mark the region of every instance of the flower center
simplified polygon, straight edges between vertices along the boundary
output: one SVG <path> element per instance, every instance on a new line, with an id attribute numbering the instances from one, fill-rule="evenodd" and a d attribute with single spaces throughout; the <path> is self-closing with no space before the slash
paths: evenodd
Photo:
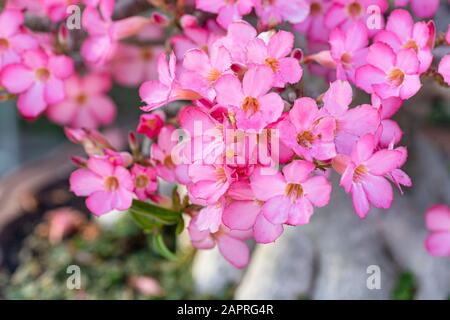
<path id="1" fill-rule="evenodd" d="M 40 81 L 47 81 L 50 76 L 50 73 L 48 69 L 46 68 L 38 68 L 35 72 L 36 78 Z"/>
<path id="2" fill-rule="evenodd" d="M 10 45 L 8 40 L 4 38 L 0 38 L 0 51 L 6 50 L 8 49 Z"/>
<path id="3" fill-rule="evenodd" d="M 76 100 L 79 105 L 83 105 L 87 102 L 88 98 L 86 94 L 82 93 L 77 96 Z"/>
<path id="4" fill-rule="evenodd" d="M 105 188 L 108 192 L 112 192 L 116 191 L 119 187 L 119 182 L 117 178 L 113 176 L 107 177 L 104 183 Z"/>
<path id="5" fill-rule="evenodd" d="M 169 155 L 165 157 L 164 162 L 163 160 L 164 166 L 165 166 L 169 168 L 173 168 L 175 167 L 175 163 L 174 165 L 171 155 Z"/>
<path id="6" fill-rule="evenodd" d="M 356 182 L 360 182 L 364 176 L 368 171 L 368 170 L 365 166 L 361 165 L 360 165 L 355 168 L 353 176 L 353 181 Z"/>
<path id="7" fill-rule="evenodd" d="M 301 184 L 299 184 L 291 183 L 286 185 L 285 192 L 286 196 L 290 198 L 291 200 L 295 200 L 303 196 L 303 192 L 304 192 L 302 187 Z"/>
<path id="8" fill-rule="evenodd" d="M 417 52 L 418 51 L 418 47 L 416 42 L 412 39 L 408 40 L 404 45 L 403 48 L 408 49 L 413 49 Z"/>
<path id="9" fill-rule="evenodd" d="M 349 15 L 354 18 L 360 16 L 363 10 L 361 5 L 357 2 L 353 2 L 347 6 L 347 10 Z"/>
<path id="10" fill-rule="evenodd" d="M 343 53 L 341 57 L 341 61 L 345 66 L 349 66 L 351 64 L 352 60 L 352 58 L 351 54 L 347 53 Z"/>
<path id="11" fill-rule="evenodd" d="M 297 143 L 301 146 L 306 148 L 310 148 L 315 139 L 314 135 L 313 134 L 311 131 L 306 131 L 299 133 L 297 136 Z"/>
<path id="12" fill-rule="evenodd" d="M 147 61 L 151 60 L 153 57 L 153 53 L 152 49 L 147 47 L 148 48 L 143 48 L 141 51 L 141 56 L 142 60 Z"/>
<path id="13" fill-rule="evenodd" d="M 225 170 L 223 167 L 220 167 L 216 169 L 216 177 L 219 182 L 223 183 L 227 181 L 227 178 Z"/>
<path id="14" fill-rule="evenodd" d="M 143 189 L 147 187 L 149 183 L 149 179 L 148 178 L 145 174 L 141 174 L 136 178 L 135 183 L 136 188 L 141 189 Z"/>
<path id="15" fill-rule="evenodd" d="M 310 14 L 314 16 L 314 15 L 318 15 L 322 10 L 320 3 L 314 2 L 312 4 L 311 2 L 310 9 Z"/>
<path id="16" fill-rule="evenodd" d="M 221 75 L 220 70 L 219 72 L 216 68 L 212 68 L 208 73 L 206 77 L 209 82 L 215 82 Z"/>
<path id="17" fill-rule="evenodd" d="M 403 71 L 397 68 L 391 71 L 388 76 L 388 80 L 395 86 L 399 86 L 403 83 L 405 75 L 404 75 Z"/>
<path id="18" fill-rule="evenodd" d="M 242 102 L 242 109 L 246 112 L 250 111 L 253 114 L 259 111 L 260 105 L 259 107 L 259 103 L 257 99 L 253 97 L 247 97 L 244 100 L 243 104 Z"/>
<path id="19" fill-rule="evenodd" d="M 147 127 L 153 130 L 157 128 L 157 123 L 159 122 L 155 119 L 148 119 L 146 123 Z"/>
<path id="20" fill-rule="evenodd" d="M 266 58 L 265 60 L 265 64 L 269 66 L 272 70 L 274 72 L 276 72 L 277 71 L 279 67 L 279 63 L 277 59 L 273 58 Z"/>

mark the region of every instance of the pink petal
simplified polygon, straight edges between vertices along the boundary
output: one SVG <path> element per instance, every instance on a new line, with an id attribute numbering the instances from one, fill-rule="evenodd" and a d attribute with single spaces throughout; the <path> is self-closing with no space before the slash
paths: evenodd
<path id="1" fill-rule="evenodd" d="M 199 230 L 202 231 L 208 230 L 211 233 L 216 233 L 219 229 L 222 222 L 222 217 L 223 207 L 219 205 L 211 205 L 201 209 L 197 217 L 196 224 Z"/>
<path id="2" fill-rule="evenodd" d="M 247 265 L 249 261 L 250 255 L 249 249 L 245 242 L 236 239 L 227 235 L 223 235 L 218 238 L 218 246 L 219 250 L 226 260 L 230 262 L 234 266 L 237 268 L 243 268 Z"/>
<path id="3" fill-rule="evenodd" d="M 63 55 L 58 55 L 60 56 L 53 56 L 49 58 L 48 66 L 52 74 L 59 78 L 64 79 L 69 77 L 74 71 L 74 64 L 72 59 L 68 57 Z"/>
<path id="4" fill-rule="evenodd" d="M 268 54 L 273 58 L 279 59 L 285 57 L 290 54 L 293 48 L 294 44 L 294 36 L 291 32 L 283 31 L 281 30 L 271 37 L 269 41 L 268 48 Z"/>
<path id="5" fill-rule="evenodd" d="M 103 180 L 100 176 L 87 169 L 78 169 L 71 174 L 70 179 L 70 190 L 80 197 L 83 196 L 88 196 L 97 191 L 100 191 L 104 189 Z"/>
<path id="6" fill-rule="evenodd" d="M 352 159 L 355 164 L 359 164 L 367 160 L 372 156 L 373 152 L 374 149 L 376 145 L 375 144 L 374 136 L 370 134 L 366 134 L 358 141 L 353 150 L 351 155 Z"/>
<path id="7" fill-rule="evenodd" d="M 314 209 L 310 201 L 306 197 L 302 197 L 295 202 L 295 203 L 291 205 L 289 212 L 289 216 L 287 224 L 295 226 L 308 224 L 312 215 L 313 215 Z"/>
<path id="8" fill-rule="evenodd" d="M 305 181 L 308 177 L 315 169 L 315 165 L 310 162 L 302 160 L 295 160 L 284 167 L 282 171 L 285 177 L 287 183 L 294 183 L 299 184 Z"/>
<path id="9" fill-rule="evenodd" d="M 405 75 L 405 77 L 402 85 L 400 91 L 400 96 L 403 100 L 407 100 L 413 96 L 419 91 L 422 86 L 419 75 Z"/>
<path id="10" fill-rule="evenodd" d="M 253 228 L 255 241 L 258 243 L 262 243 L 265 244 L 274 242 L 280 237 L 283 232 L 283 227 L 280 223 L 276 225 L 271 223 L 265 218 L 263 214 L 260 214 L 257 218 L 255 224 Z"/>
<path id="11" fill-rule="evenodd" d="M 208 72 L 210 67 L 210 64 L 209 57 L 203 50 L 199 49 L 193 49 L 186 52 L 183 62 L 183 67 L 188 70 L 195 71 L 199 73 Z"/>
<path id="12" fill-rule="evenodd" d="M 343 117 L 339 119 L 339 130 L 351 133 L 355 135 L 360 136 L 367 133 L 371 133 L 375 132 L 378 127 L 380 123 L 380 116 L 378 110 L 369 105 L 363 105 L 358 107 L 354 108 L 348 110 Z"/>
<path id="13" fill-rule="evenodd" d="M 427 228 L 431 231 L 445 231 L 449 232 L 450 228 L 450 208 L 443 204 L 439 204 L 432 207 L 428 209 L 425 215 L 425 219 Z"/>
<path id="14" fill-rule="evenodd" d="M 395 64 L 395 60 L 396 56 L 393 50 L 386 44 L 379 42 L 369 47 L 369 51 L 367 57 L 367 62 L 373 66 L 383 71 L 388 72 L 392 69 Z"/>
<path id="15" fill-rule="evenodd" d="M 110 212 L 114 209 L 113 205 L 114 199 L 114 194 L 110 192 L 98 191 L 90 195 L 86 200 L 86 205 L 89 210 L 94 214 L 97 216 L 100 216 Z"/>
<path id="16" fill-rule="evenodd" d="M 45 101 L 44 94 L 44 84 L 38 82 L 33 85 L 26 91 L 20 95 L 17 103 L 18 109 L 22 115 L 26 118 L 33 119 L 39 116 L 43 112 L 44 112 L 47 106 L 47 102 Z"/>
<path id="17" fill-rule="evenodd" d="M 289 117 L 292 123 L 296 128 L 298 132 L 306 130 L 310 130 L 313 123 L 316 120 L 318 112 L 318 108 L 316 102 L 312 98 L 304 97 L 296 100 L 293 107 L 289 113 Z"/>
<path id="18" fill-rule="evenodd" d="M 241 83 L 238 78 L 232 75 L 227 74 L 222 76 L 217 80 L 215 84 L 215 88 L 217 95 L 217 100 L 219 104 L 226 106 L 230 105 L 235 106 L 240 106 L 243 99 L 243 96 Z M 232 96 L 229 92 L 233 92 Z"/>
<path id="19" fill-rule="evenodd" d="M 360 218 L 365 218 L 370 209 L 370 206 L 365 192 L 361 184 L 357 183 L 358 184 L 353 184 L 352 191 L 352 199 L 354 208 L 357 214 Z"/>
<path id="20" fill-rule="evenodd" d="M 436 256 L 450 256 L 450 232 L 446 231 L 448 232 L 437 232 L 433 233 L 427 237 L 425 244 L 427 250 L 431 255 Z"/>
<path id="21" fill-rule="evenodd" d="M 257 202 L 253 201 L 234 201 L 224 209 L 223 216 L 223 223 L 228 227 L 233 230 L 241 230 L 243 231 L 251 229 L 254 225 L 257 217 L 261 211 L 261 206 Z"/>
<path id="22" fill-rule="evenodd" d="M 324 109 L 333 115 L 339 115 L 345 112 L 352 101 L 353 94 L 352 89 L 349 83 L 350 82 L 338 80 L 330 84 L 330 87 L 325 94 L 323 99 L 324 101 Z"/>
<path id="23" fill-rule="evenodd" d="M 146 82 L 140 87 L 139 92 L 141 99 L 147 103 L 147 106 L 142 108 L 145 111 L 151 111 L 156 108 L 164 105 L 168 103 L 170 92 L 171 94 L 171 89 L 158 81 L 151 80 Z"/>
<path id="24" fill-rule="evenodd" d="M 367 174 L 364 178 L 362 185 L 365 192 L 371 204 L 378 208 L 382 208 L 386 209 L 390 207 L 392 203 L 393 199 L 393 192 L 392 187 L 387 180 L 383 177 L 375 176 L 371 174 Z"/>
<path id="25" fill-rule="evenodd" d="M 283 101 L 279 95 L 273 92 L 265 95 L 259 98 L 258 100 L 260 104 L 260 109 L 263 114 L 263 117 L 266 123 L 271 123 L 277 121 L 280 117 L 282 113 L 284 106 Z"/>
<path id="26" fill-rule="evenodd" d="M 283 195 L 278 196 L 274 197 L 269 200 L 263 205 L 261 213 L 264 214 L 265 218 L 270 222 L 274 224 L 281 224 L 286 223 L 289 217 L 289 212 L 291 205 L 290 199 Z"/>
<path id="27" fill-rule="evenodd" d="M 11 93 L 15 94 L 23 92 L 29 88 L 33 83 L 35 79 L 33 72 L 29 69 L 20 64 L 12 64 L 7 66 L 1 71 L 0 76 L 0 83 Z"/>
<path id="28" fill-rule="evenodd" d="M 397 54 L 396 62 L 396 66 L 408 74 L 414 74 L 418 72 L 419 65 L 419 61 L 417 57 L 417 55 L 414 49 L 403 49 L 405 50 L 400 50 Z"/>
<path id="29" fill-rule="evenodd" d="M 55 104 L 61 102 L 65 97 L 65 90 L 63 81 L 60 80 L 54 77 L 50 77 L 50 78 L 45 84 L 45 91 L 44 93 L 46 102 L 49 104 Z"/>
<path id="30" fill-rule="evenodd" d="M 268 175 L 264 174 L 261 168 L 257 168 L 254 172 L 250 178 L 251 183 L 251 187 L 255 195 L 255 198 L 262 201 L 266 201 L 275 196 L 284 194 L 286 183 L 281 173 L 279 171 L 274 175 Z"/>
<path id="31" fill-rule="evenodd" d="M 329 181 L 325 177 L 321 176 L 315 176 L 302 183 L 303 190 L 304 192 L 304 196 L 310 201 L 317 207 L 323 207 L 329 203 L 332 187 Z"/>
<path id="32" fill-rule="evenodd" d="M 248 43 L 247 50 L 247 58 L 249 63 L 261 64 L 265 64 L 265 60 L 268 56 L 267 48 L 266 45 L 262 39 L 258 38 L 256 38 Z"/>
<path id="33" fill-rule="evenodd" d="M 402 9 L 398 9 L 393 11 L 390 15 L 386 25 L 386 30 L 390 31 L 394 33 L 403 41 L 407 40 L 412 36 L 413 26 L 414 22 L 409 12 Z"/>
<path id="34" fill-rule="evenodd" d="M 381 70 L 371 65 L 364 65 L 356 70 L 355 77 L 355 81 L 356 85 L 368 93 L 373 93 L 373 84 L 384 83 L 386 74 Z"/>
<path id="35" fill-rule="evenodd" d="M 278 61 L 279 65 L 279 69 L 275 77 L 276 77 L 277 87 L 280 82 L 284 85 L 285 83 L 289 83 L 293 84 L 299 82 L 303 75 L 303 71 L 297 59 L 291 58 L 283 58 Z"/>
<path id="36" fill-rule="evenodd" d="M 245 73 L 243 81 L 243 91 L 245 96 L 254 97 L 256 98 L 268 92 L 271 88 L 273 84 L 274 78 L 273 72 L 269 67 L 263 66 L 259 66 L 250 69 Z"/>

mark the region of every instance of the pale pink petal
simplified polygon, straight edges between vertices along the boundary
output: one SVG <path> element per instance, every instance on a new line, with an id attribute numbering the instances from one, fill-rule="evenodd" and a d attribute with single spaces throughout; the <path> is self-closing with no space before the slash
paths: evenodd
<path id="1" fill-rule="evenodd" d="M 261 213 L 264 214 L 265 218 L 270 222 L 274 224 L 281 224 L 286 223 L 289 217 L 289 212 L 291 205 L 290 199 L 283 195 L 282 195 L 271 198 L 263 205 Z"/>
<path id="2" fill-rule="evenodd" d="M 435 14 L 438 9 L 440 0 L 429 0 L 425 1 L 421 0 L 411 0 L 411 5 L 412 9 L 417 17 L 422 18 L 432 18 Z"/>
<path id="3" fill-rule="evenodd" d="M 437 232 L 433 233 L 427 237 L 425 244 L 427 250 L 431 255 L 436 256 L 450 256 L 450 232 L 446 231 L 448 232 Z"/>
<path id="4" fill-rule="evenodd" d="M 48 81 L 45 84 L 45 90 L 44 95 L 45 99 L 48 104 L 55 104 L 60 102 L 64 100 L 65 97 L 65 93 L 64 82 L 54 77 L 50 77 Z"/>
<path id="5" fill-rule="evenodd" d="M 268 58 L 268 54 L 266 45 L 262 39 L 258 38 L 256 38 L 248 43 L 247 48 L 247 58 L 249 63 L 259 64 L 263 64 L 265 63 L 265 59 Z"/>
<path id="6" fill-rule="evenodd" d="M 369 47 L 369 51 L 367 57 L 367 63 L 383 71 L 387 72 L 391 70 L 395 64 L 395 60 L 396 56 L 392 48 L 386 44 L 379 42 Z"/>
<path id="7" fill-rule="evenodd" d="M 357 214 L 360 218 L 365 218 L 370 209 L 370 206 L 365 192 L 363 189 L 362 185 L 358 183 L 359 184 L 353 184 L 352 189 L 352 199 L 354 208 Z"/>
<path id="8" fill-rule="evenodd" d="M 396 34 L 401 40 L 405 41 L 409 39 L 412 35 L 413 27 L 414 22 L 409 12 L 402 9 L 398 9 L 393 11 L 390 15 L 386 25 L 386 30 L 390 31 Z"/>
<path id="9" fill-rule="evenodd" d="M 238 240 L 234 238 L 227 235 L 223 235 L 218 238 L 218 246 L 219 250 L 226 260 L 230 262 L 234 266 L 237 268 L 244 268 L 248 264 L 250 257 L 250 251 L 248 247 L 244 241 Z"/>
<path id="10" fill-rule="evenodd" d="M 374 136 L 370 134 L 366 134 L 357 142 L 351 156 L 353 161 L 355 164 L 359 164 L 367 160 L 372 156 L 374 148 L 375 148 L 375 141 Z"/>
<path id="11" fill-rule="evenodd" d="M 317 117 L 318 112 L 318 108 L 316 102 L 311 98 L 307 97 L 303 97 L 296 100 L 293 107 L 289 113 L 289 117 L 292 123 L 296 128 L 298 132 L 310 129 Z"/>
<path id="12" fill-rule="evenodd" d="M 386 209 L 390 207 L 394 198 L 393 193 L 392 187 L 387 180 L 383 177 L 376 176 L 371 174 L 366 174 L 364 178 L 362 185 L 365 192 L 371 204 L 378 208 L 382 208 Z"/>
<path id="13" fill-rule="evenodd" d="M 260 104 L 260 110 L 266 123 L 271 123 L 277 121 L 280 117 L 282 113 L 284 106 L 283 101 L 279 95 L 273 92 L 265 95 L 259 98 L 258 100 Z"/>
<path id="14" fill-rule="evenodd" d="M 100 216 L 110 212 L 114 209 L 113 205 L 114 199 L 114 194 L 110 192 L 98 191 L 90 195 L 86 200 L 86 205 L 89 210 L 94 214 L 97 216 Z"/>
<path id="15" fill-rule="evenodd" d="M 371 65 L 364 65 L 356 70 L 355 77 L 355 81 L 356 85 L 368 93 L 373 93 L 373 84 L 383 83 L 385 80 L 385 76 L 386 76 L 385 72 Z"/>
<path id="16" fill-rule="evenodd" d="M 397 54 L 396 62 L 396 66 L 408 74 L 414 74 L 418 72 L 419 66 L 419 61 L 417 57 L 417 55 L 414 49 L 403 49 L 405 50 L 400 50 Z"/>
<path id="17" fill-rule="evenodd" d="M 273 72 L 269 67 L 263 66 L 259 66 L 250 69 L 245 73 L 243 81 L 243 91 L 245 96 L 254 97 L 256 98 L 268 92 L 271 88 L 273 84 L 274 78 Z"/>
<path id="18" fill-rule="evenodd" d="M 241 83 L 238 78 L 232 75 L 227 74 L 222 76 L 217 80 L 215 84 L 215 88 L 217 95 L 217 99 L 218 103 L 225 106 L 229 105 L 236 106 L 240 106 L 243 99 L 243 95 Z M 232 96 L 229 92 L 233 92 Z"/>
<path id="19" fill-rule="evenodd" d="M 287 224 L 295 226 L 308 224 L 312 215 L 313 215 L 314 209 L 310 201 L 304 197 L 300 197 L 295 203 L 291 205 L 289 212 L 289 216 Z"/>
<path id="20" fill-rule="evenodd" d="M 291 58 L 283 58 L 278 61 L 279 68 L 275 77 L 275 80 L 278 86 L 280 82 L 284 85 L 285 83 L 289 83 L 293 84 L 299 82 L 303 75 L 303 71 L 297 59 Z"/>
<path id="21" fill-rule="evenodd" d="M 284 193 L 286 184 L 282 175 L 279 171 L 274 175 L 266 175 L 262 169 L 258 168 L 253 174 L 250 179 L 251 183 L 251 187 L 255 195 L 255 198 L 262 201 L 265 201 L 275 196 L 280 195 Z"/>
<path id="22" fill-rule="evenodd" d="M 1 85 L 7 89 L 11 93 L 15 94 L 23 92 L 29 88 L 34 81 L 34 76 L 33 72 L 29 69 L 20 64 L 12 64 L 7 66 L 1 70 L 0 77 L 0 81 Z"/>
<path id="23" fill-rule="evenodd" d="M 304 196 L 310 201 L 317 207 L 322 207 L 328 204 L 329 202 L 332 189 L 330 182 L 326 178 L 322 176 L 315 176 L 302 183 L 303 190 L 304 192 Z"/>
<path id="24" fill-rule="evenodd" d="M 224 209 L 223 216 L 223 223 L 228 227 L 233 230 L 241 230 L 243 231 L 251 229 L 254 225 L 257 217 L 261 211 L 261 206 L 257 202 L 253 201 L 234 201 Z"/>
<path id="25" fill-rule="evenodd" d="M 425 217 L 426 224 L 427 228 L 431 231 L 445 231 L 450 232 L 450 208 L 442 204 L 438 204 L 440 205 L 435 205 L 427 210 Z"/>
<path id="26" fill-rule="evenodd" d="M 49 58 L 48 65 L 49 69 L 53 75 L 54 75 L 59 78 L 64 79 L 69 77 L 74 71 L 74 64 L 72 59 L 68 57 L 63 55 L 58 55 L 60 56 L 53 56 Z"/>
<path id="27" fill-rule="evenodd" d="M 104 189 L 103 178 L 98 175 L 87 169 L 78 169 L 71 174 L 70 179 L 70 190 L 75 193 L 75 195 L 80 197 L 83 196 L 88 196 L 97 191 L 100 191 Z"/>
<path id="28" fill-rule="evenodd" d="M 260 214 L 257 218 L 255 224 L 253 228 L 255 241 L 258 243 L 262 243 L 264 244 L 271 243 L 275 241 L 280 237 L 283 232 L 283 226 L 280 224 L 272 224 L 265 218 L 263 214 Z"/>
<path id="29" fill-rule="evenodd" d="M 196 224 L 199 230 L 202 231 L 207 230 L 211 233 L 216 233 L 219 229 L 222 222 L 222 217 L 223 207 L 220 205 L 211 205 L 201 209 L 197 217 Z"/>
<path id="30" fill-rule="evenodd" d="M 291 32 L 283 31 L 281 30 L 271 37 L 269 41 L 268 48 L 268 53 L 270 57 L 278 59 L 285 57 L 290 54 L 293 48 L 294 44 L 294 36 Z"/>
<path id="31" fill-rule="evenodd" d="M 419 91 L 422 86 L 419 75 L 405 75 L 404 79 L 403 84 L 400 89 L 400 96 L 403 100 L 407 100 L 413 96 Z"/>
<path id="32" fill-rule="evenodd" d="M 43 83 L 38 82 L 33 85 L 26 91 L 20 95 L 17 103 L 18 109 L 22 115 L 26 118 L 33 119 L 39 116 L 43 112 L 44 112 L 47 106 L 47 102 L 45 101 L 44 94 L 45 88 Z"/>
<path id="33" fill-rule="evenodd" d="M 315 170 L 315 165 L 310 162 L 302 160 L 296 160 L 284 167 L 282 171 L 285 177 L 287 183 L 294 183 L 299 184 L 306 180 L 311 173 Z"/>
<path id="34" fill-rule="evenodd" d="M 333 115 L 339 115 L 345 112 L 352 101 L 353 94 L 351 86 L 348 81 L 343 81 L 337 80 L 330 84 L 330 87 L 325 94 L 323 99 L 324 101 L 324 107 L 326 111 Z"/>

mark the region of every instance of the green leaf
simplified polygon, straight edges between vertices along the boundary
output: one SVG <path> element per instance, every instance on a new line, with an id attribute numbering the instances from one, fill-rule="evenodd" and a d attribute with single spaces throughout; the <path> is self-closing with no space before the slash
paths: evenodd
<path id="1" fill-rule="evenodd" d="M 185 227 L 185 222 L 183 218 L 181 216 L 181 218 L 178 223 L 176 227 L 176 234 L 179 235 L 182 233 Z"/>
<path id="2" fill-rule="evenodd" d="M 177 256 L 172 252 L 168 249 L 161 234 L 158 234 L 153 237 L 153 246 L 158 253 L 165 258 L 173 261 L 177 259 Z"/>
<path id="3" fill-rule="evenodd" d="M 138 223 L 144 225 L 156 224 L 163 225 L 176 225 L 181 218 L 181 212 L 179 212 L 160 207 L 155 205 L 137 200 L 133 200 L 132 206 L 129 211 Z"/>

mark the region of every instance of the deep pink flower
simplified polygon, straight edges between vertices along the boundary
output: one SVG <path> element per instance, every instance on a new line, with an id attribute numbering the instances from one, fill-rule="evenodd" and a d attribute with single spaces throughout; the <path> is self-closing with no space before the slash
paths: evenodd
<path id="1" fill-rule="evenodd" d="M 64 19 L 68 16 L 67 9 L 70 5 L 76 5 L 81 1 L 79 0 L 40 0 L 40 2 L 45 10 L 46 14 L 52 21 L 53 22 L 58 22 Z"/>
<path id="2" fill-rule="evenodd" d="M 426 226 L 431 233 L 427 238 L 425 244 L 427 250 L 431 255 L 436 256 L 450 256 L 450 208 L 443 204 L 435 205 L 427 210 L 425 218 L 426 222 Z"/>
<path id="3" fill-rule="evenodd" d="M 14 9 L 7 9 L 0 13 L 0 70 L 6 65 L 14 63 L 20 63 L 21 59 L 21 54 L 24 50 L 37 48 L 37 41 L 30 35 L 22 31 L 21 29 L 24 19 L 23 14 L 20 10 Z"/>
<path id="4" fill-rule="evenodd" d="M 164 113 L 155 111 L 155 112 L 148 114 L 144 114 L 140 116 L 140 121 L 137 130 L 138 133 L 146 135 L 150 140 L 158 136 L 163 126 L 165 121 L 165 117 Z"/>
<path id="5" fill-rule="evenodd" d="M 197 224 L 198 214 L 192 218 L 188 228 L 189 233 L 193 246 L 199 249 L 213 249 L 217 243 L 220 252 L 224 258 L 234 266 L 238 268 L 243 268 L 248 264 L 250 257 L 250 251 L 245 242 L 252 234 L 248 232 L 236 231 L 232 231 L 222 225 L 216 233 L 211 233 L 207 230 L 202 231 L 198 229 Z"/>
<path id="6" fill-rule="evenodd" d="M 396 52 L 402 49 L 413 49 L 417 52 L 417 56 L 419 61 L 419 73 L 426 71 L 429 67 L 433 59 L 431 43 L 433 42 L 434 33 L 426 22 L 417 22 L 416 24 L 407 10 L 397 9 L 390 14 L 385 30 L 380 31 L 375 38 L 375 42 L 383 42 L 387 44 Z"/>
<path id="7" fill-rule="evenodd" d="M 416 53 L 414 49 L 400 49 L 396 55 L 390 46 L 381 42 L 377 42 L 370 47 L 367 57 L 367 64 L 359 68 L 356 73 L 356 84 L 368 93 L 375 93 L 383 99 L 391 97 L 399 97 L 404 100 L 408 99 L 416 94 L 421 87 L 419 72 L 419 61 Z"/>
<path id="8" fill-rule="evenodd" d="M 253 67 L 245 73 L 242 84 L 237 77 L 230 75 L 224 75 L 217 81 L 215 87 L 217 95 L 217 100 L 219 104 L 230 107 L 231 112 L 235 113 L 235 117 L 238 128 L 243 129 L 250 129 L 261 130 L 268 124 L 276 121 L 281 115 L 284 106 L 283 101 L 279 95 L 273 92 L 267 93 L 273 87 L 274 77 L 271 68 L 265 66 Z"/>
<path id="9" fill-rule="evenodd" d="M 335 29 L 331 32 L 329 42 L 331 46 L 331 55 L 336 63 L 337 79 L 354 81 L 354 77 L 356 69 L 364 64 L 365 64 L 368 50 L 367 46 L 368 44 L 368 36 L 367 29 L 361 22 L 356 22 L 345 31 L 339 28 Z"/>
<path id="10" fill-rule="evenodd" d="M 284 21 L 287 21 L 294 24 L 299 23 L 305 20 L 310 12 L 310 8 L 309 4 L 304 0 L 253 0 L 255 7 L 256 14 L 260 18 L 260 22 L 264 25 L 272 27 Z"/>
<path id="11" fill-rule="evenodd" d="M 122 211 L 129 209 L 132 203 L 134 185 L 130 174 L 128 170 L 121 166 L 114 166 L 109 160 L 99 157 L 91 157 L 88 161 L 87 168 L 79 169 L 73 173 L 70 178 L 71 191 L 78 196 L 87 197 L 86 204 L 89 210 L 95 215 L 100 216 L 109 212 L 115 209 Z"/>
<path id="12" fill-rule="evenodd" d="M 196 0 L 196 8 L 205 11 L 218 14 L 217 18 L 217 22 L 225 29 L 234 21 L 239 20 L 244 16 L 250 13 L 253 7 L 252 0 L 235 0 L 231 1 L 227 0 Z"/>
<path id="13" fill-rule="evenodd" d="M 141 109 L 148 112 L 176 100 L 193 100 L 201 98 L 199 94 L 190 90 L 182 89 L 176 77 L 176 58 L 173 52 L 169 56 L 169 61 L 166 60 L 165 54 L 161 53 L 158 59 L 157 65 L 159 80 L 153 80 L 145 82 L 140 88 L 139 92 L 141 99 L 148 104 Z"/>
<path id="14" fill-rule="evenodd" d="M 156 172 L 153 167 L 144 167 L 136 163 L 131 170 L 132 178 L 134 182 L 134 192 L 140 201 L 144 201 L 150 198 L 154 194 L 157 189 L 157 185 Z"/>
<path id="15" fill-rule="evenodd" d="M 294 25 L 294 29 L 299 32 L 305 34 L 309 40 L 327 42 L 329 37 L 329 30 L 325 23 L 325 14 L 329 9 L 333 1 L 325 0 L 305 0 L 310 6 L 309 14 L 306 19 L 302 22 Z"/>
<path id="16" fill-rule="evenodd" d="M 325 17 L 325 22 L 329 29 L 333 29 L 338 26 L 340 26 L 345 30 L 353 24 L 354 22 L 359 21 L 365 24 L 369 19 L 370 12 L 367 11 L 370 6 L 377 6 L 381 15 L 381 24 L 383 24 L 382 15 L 388 8 L 388 0 L 333 0 L 333 5 L 327 13 Z M 384 27 L 380 24 L 380 28 Z"/>
<path id="17" fill-rule="evenodd" d="M 290 225 L 301 225 L 309 223 L 310 218 L 314 210 L 314 206 L 319 207 L 323 207 L 329 202 L 331 190 L 331 185 L 327 179 L 323 176 L 316 176 L 310 177 L 311 173 L 315 170 L 315 165 L 309 162 L 301 160 L 295 160 L 283 168 L 282 173 L 280 171 L 275 175 L 264 175 L 260 168 L 255 170 L 251 178 L 251 186 L 256 198 L 261 201 L 265 202 L 262 208 L 262 212 L 268 221 L 274 224 L 279 224 L 286 223 Z"/>
<path id="18" fill-rule="evenodd" d="M 293 58 L 287 56 L 292 52 L 294 44 L 294 36 L 292 33 L 284 31 L 279 31 L 270 38 L 267 44 L 261 39 L 257 38 L 249 42 L 247 49 L 247 58 L 250 65 L 254 64 L 259 65 L 266 65 L 270 67 L 275 76 L 273 85 L 277 87 L 284 87 L 286 83 L 291 83 L 291 84 L 299 82 L 302 76 L 302 70 L 297 59 Z"/>
<path id="19" fill-rule="evenodd" d="M 65 81 L 65 85 L 66 99 L 61 103 L 50 105 L 47 111 L 47 115 L 49 119 L 63 126 L 69 126 L 73 128 L 89 128 L 94 129 L 102 126 L 111 124 L 115 120 L 117 112 L 116 107 L 113 101 L 107 94 L 112 85 L 109 76 L 105 74 L 92 73 L 82 77 L 75 75 Z"/>
<path id="20" fill-rule="evenodd" d="M 180 81 L 183 87 L 190 89 L 201 94 L 212 101 L 216 95 L 213 87 L 216 81 L 224 74 L 231 73 L 230 67 L 232 63 L 230 54 L 225 47 L 213 47 L 209 55 L 200 49 L 192 49 L 186 52 L 183 62 L 183 66 L 185 70 L 182 74 Z"/>
<path id="21" fill-rule="evenodd" d="M 17 106 L 20 112 L 25 118 L 35 118 L 41 114 L 46 109 L 49 104 L 53 104 L 61 102 L 65 97 L 64 83 L 63 80 L 69 77 L 72 73 L 74 69 L 73 62 L 69 57 L 63 56 L 49 56 L 41 50 L 27 50 L 22 55 L 22 62 L 11 64 L 5 67 L 0 74 L 0 83 L 11 93 L 19 95 Z"/>
<path id="22" fill-rule="evenodd" d="M 127 44 L 119 43 L 112 62 L 112 72 L 115 79 L 121 85 L 133 87 L 137 86 L 149 80 L 158 80 L 157 65 L 157 58 L 164 52 L 164 48 L 161 46 L 138 46 Z"/>
<path id="23" fill-rule="evenodd" d="M 349 159 L 345 170 L 342 175 L 340 184 L 344 187 L 345 191 L 352 193 L 353 204 L 358 217 L 365 218 L 370 209 L 370 204 L 378 208 L 382 208 L 386 209 L 390 207 L 393 200 L 393 191 L 391 186 L 384 176 L 401 165 L 403 157 L 401 152 L 394 150 L 388 150 L 386 149 L 374 152 L 376 146 L 374 136 L 369 133 L 360 139 L 356 144 Z"/>
<path id="24" fill-rule="evenodd" d="M 448 54 L 442 58 L 439 64 L 438 71 L 442 76 L 445 82 L 450 86 L 450 54 Z"/>
<path id="25" fill-rule="evenodd" d="M 296 154 L 310 161 L 314 159 L 323 160 L 328 160 L 334 157 L 336 153 L 334 142 L 334 136 L 336 128 L 336 123 L 333 117 L 320 115 L 316 102 L 310 98 L 305 97 L 296 100 L 293 107 L 289 112 L 289 118 L 281 122 L 278 127 L 280 131 L 281 140 L 289 147 L 293 149 Z"/>

